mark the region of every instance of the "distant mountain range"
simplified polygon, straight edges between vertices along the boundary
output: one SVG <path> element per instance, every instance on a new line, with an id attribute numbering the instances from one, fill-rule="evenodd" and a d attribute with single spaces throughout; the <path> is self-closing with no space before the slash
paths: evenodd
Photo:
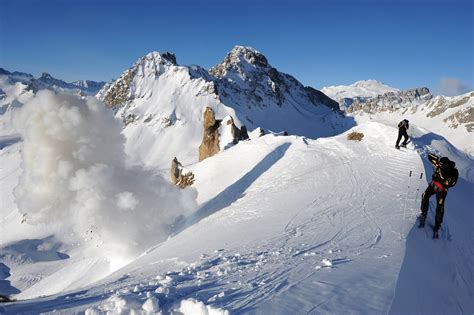
<path id="1" fill-rule="evenodd" d="M 62 80 L 53 77 L 48 73 L 44 72 L 39 78 L 34 78 L 34 76 L 30 74 L 16 71 L 12 72 L 2 68 L 0 68 L 0 75 L 6 76 L 8 81 L 12 84 L 19 82 L 27 85 L 27 88 L 36 91 L 43 89 L 48 89 L 56 91 L 66 92 L 85 95 L 95 95 L 105 84 L 105 82 L 98 82 L 87 80 L 81 80 L 68 83 Z"/>
<path id="2" fill-rule="evenodd" d="M 386 85 L 379 81 L 375 80 L 362 80 L 354 83 L 348 86 L 341 85 L 339 86 L 334 86 L 324 87 L 320 90 L 333 99 L 339 102 L 345 98 L 366 97 L 373 97 L 387 93 L 391 92 L 395 93 L 400 92 L 400 90 Z"/>
<path id="3" fill-rule="evenodd" d="M 409 119 L 414 123 L 434 131 L 444 131 L 447 127 L 447 138 L 466 152 L 474 152 L 474 147 L 469 139 L 474 129 L 474 92 L 455 97 L 433 96 L 427 87 L 402 90 L 388 86 L 376 80 L 359 81 L 348 86 L 328 86 L 319 90 L 303 85 L 291 75 L 280 72 L 270 64 L 263 54 L 251 47 L 235 46 L 220 62 L 208 70 L 196 65 L 186 66 L 178 64 L 175 54 L 152 52 L 141 58 L 118 78 L 108 83 L 85 80 L 68 83 L 44 72 L 38 79 L 27 73 L 6 71 L 0 67 L 0 115 L 10 108 L 21 106 L 31 93 L 44 89 L 81 95 L 94 95 L 115 111 L 115 115 L 124 122 L 124 134 L 127 139 L 127 150 L 133 160 L 147 164 L 165 166 L 179 153 L 179 160 L 186 164 L 194 161 L 201 137 L 203 111 L 209 105 L 214 111 L 218 120 L 230 115 L 238 127 L 245 125 L 249 131 L 259 127 L 268 132 L 281 132 L 313 138 L 332 136 L 354 125 L 356 121 L 380 116 L 387 120 Z M 9 89 L 10 93 L 5 93 L 5 86 L 15 85 L 16 89 Z M 147 151 L 142 148 L 143 144 L 147 145 Z"/>
<path id="4" fill-rule="evenodd" d="M 442 96 L 433 96 L 427 87 L 404 90 L 393 88 L 374 80 L 360 81 L 348 86 L 336 86 L 326 87 L 321 90 L 338 102 L 341 110 L 358 120 L 373 119 L 395 120 L 408 119 L 419 126 L 446 136 L 455 145 L 466 152 L 474 153 L 474 145 L 472 141 L 472 132 L 474 132 L 474 92 L 469 92 L 462 95 L 452 97 Z"/>

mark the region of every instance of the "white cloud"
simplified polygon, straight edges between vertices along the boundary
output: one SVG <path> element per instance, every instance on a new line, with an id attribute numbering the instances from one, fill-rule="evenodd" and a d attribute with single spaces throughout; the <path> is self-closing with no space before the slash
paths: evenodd
<path id="1" fill-rule="evenodd" d="M 171 184 L 165 179 L 141 168 L 127 166 L 121 125 L 104 105 L 94 98 L 83 99 L 70 95 L 58 95 L 48 91 L 41 91 L 18 111 L 14 118 L 14 125 L 21 134 L 24 141 L 22 151 L 22 174 L 18 185 L 15 190 L 15 198 L 21 212 L 27 215 L 27 219 L 30 224 L 56 224 L 61 227 L 62 239 L 77 242 L 91 242 L 92 247 L 100 246 L 101 251 L 127 256 L 137 254 L 167 237 L 172 230 L 172 224 L 181 216 L 188 216 L 196 207 L 196 192 L 191 189 L 182 190 Z"/>
<path id="2" fill-rule="evenodd" d="M 466 93 L 470 90 L 467 84 L 456 78 L 450 78 L 446 77 L 439 80 L 437 91 L 438 89 L 438 94 L 448 96 L 454 96 Z"/>

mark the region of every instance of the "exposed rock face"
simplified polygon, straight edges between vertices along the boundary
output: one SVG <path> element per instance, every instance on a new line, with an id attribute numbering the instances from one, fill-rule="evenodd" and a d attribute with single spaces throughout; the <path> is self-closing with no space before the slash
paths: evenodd
<path id="1" fill-rule="evenodd" d="M 464 126 L 468 132 L 474 132 L 474 92 L 456 97 L 450 97 L 438 96 L 426 104 L 426 107 L 432 110 L 428 112 L 427 117 L 434 117 L 443 113 L 447 110 L 455 110 L 455 112 L 442 120 L 447 123 L 449 127 L 455 129 L 460 126 Z"/>
<path id="2" fill-rule="evenodd" d="M 211 107 L 206 107 L 203 116 L 203 125 L 204 129 L 202 142 L 199 148 L 199 161 L 201 161 L 211 156 L 212 156 L 220 151 L 219 142 L 219 136 L 218 129 L 220 125 L 221 121 L 215 119 L 215 114 Z"/>
<path id="3" fill-rule="evenodd" d="M 450 127 L 455 129 L 459 127 L 460 125 L 464 125 L 467 131 L 470 132 L 474 132 L 474 107 L 471 107 L 464 110 L 459 111 L 449 116 L 443 120 L 444 122 L 448 123 Z"/>
<path id="4" fill-rule="evenodd" d="M 232 117 L 230 117 L 230 118 L 227 122 L 228 125 L 230 125 L 230 130 L 232 137 L 232 142 L 233 144 L 237 144 L 240 140 L 245 140 L 249 139 L 249 138 L 246 127 L 243 125 L 241 129 L 240 129 L 236 126 L 234 121 Z"/>
<path id="5" fill-rule="evenodd" d="M 130 94 L 131 82 L 134 75 L 133 69 L 129 69 L 111 86 L 108 92 L 103 100 L 107 107 L 114 107 L 119 106 L 128 102 L 130 98 Z"/>
<path id="6" fill-rule="evenodd" d="M 201 113 L 202 106 L 210 106 L 222 114 L 221 118 L 227 115 L 234 117 L 236 127 L 246 126 L 252 130 L 258 126 L 270 130 L 286 130 L 291 134 L 304 135 L 310 137 L 326 136 L 331 135 L 345 123 L 335 123 L 329 116 L 336 116 L 336 120 L 341 120 L 342 114 L 337 103 L 319 91 L 303 85 L 290 75 L 282 73 L 270 65 L 266 57 L 251 47 L 235 46 L 225 57 L 223 61 L 209 70 L 196 65 L 188 66 L 178 66 L 174 54 L 153 52 L 140 59 L 114 82 L 103 87 L 96 96 L 115 111 L 115 115 L 124 122 L 124 128 L 138 134 L 139 127 L 143 122 L 149 130 L 148 135 L 159 132 L 184 134 L 181 129 L 190 129 Z M 200 136 L 191 138 L 197 147 L 201 141 Z M 245 134 L 239 136 L 234 127 L 235 139 L 247 138 Z M 164 160 L 170 160 L 180 152 L 174 152 Z M 159 140 L 151 139 L 147 142 L 159 143 Z M 220 149 L 225 149 L 221 142 Z M 227 147 L 227 130 L 225 142 Z M 347 120 L 348 125 L 353 120 Z M 294 120 L 302 123 L 295 124 Z"/>
<path id="7" fill-rule="evenodd" d="M 404 115 L 418 114 L 428 118 L 433 118 L 437 117 L 453 129 L 464 126 L 468 132 L 474 132 L 474 92 L 467 93 L 463 95 L 451 97 L 441 96 L 432 96 L 428 88 L 424 87 L 410 90 L 395 92 L 390 92 L 374 97 L 364 97 L 342 98 L 339 105 L 348 113 L 355 114 L 374 114 L 386 112 L 395 112 Z"/>
<path id="8" fill-rule="evenodd" d="M 186 171 L 176 157 L 172 160 L 171 168 L 170 172 L 171 182 L 181 188 L 184 188 L 193 184 L 195 180 L 194 175 L 191 171 Z"/>
<path id="9" fill-rule="evenodd" d="M 339 111 L 338 104 L 321 92 L 309 87 L 305 87 L 292 76 L 280 72 L 269 64 L 265 56 L 251 47 L 235 46 L 227 55 L 222 62 L 209 70 L 210 74 L 217 79 L 216 83 L 220 100 L 226 104 L 244 105 L 250 108 L 259 107 L 261 108 L 270 107 L 275 104 L 280 107 L 293 106 L 296 104 L 304 106 L 308 105 L 317 107 L 321 105 L 325 105 L 335 111 Z"/>
<path id="10" fill-rule="evenodd" d="M 204 130 L 202 142 L 199 148 L 199 162 L 217 153 L 221 150 L 224 150 L 231 146 L 236 144 L 241 140 L 245 140 L 249 139 L 247 129 L 243 124 L 241 128 L 238 128 L 231 116 L 227 116 L 223 119 L 216 120 L 214 112 L 210 107 L 206 107 L 203 115 L 204 119 L 203 128 Z"/>
<path id="11" fill-rule="evenodd" d="M 114 82 L 106 85 L 98 92 L 97 97 L 105 103 L 108 107 L 117 108 L 130 103 L 136 98 L 143 97 L 143 95 L 135 95 L 137 87 L 135 86 L 134 79 L 136 78 L 151 77 L 155 79 L 165 72 L 169 67 L 177 65 L 175 55 L 168 52 L 163 53 L 151 52 L 137 61 L 132 67 L 127 70 Z"/>
<path id="12" fill-rule="evenodd" d="M 341 100 L 341 106 L 345 108 L 348 113 L 358 113 L 356 112 L 374 113 L 386 111 L 392 112 L 398 110 L 411 110 L 412 112 L 416 111 L 416 106 L 410 106 L 412 105 L 416 105 L 431 99 L 433 97 L 430 93 L 429 89 L 425 87 L 415 89 L 397 92 L 390 92 L 373 97 L 365 97 L 345 98 Z"/>
<path id="13" fill-rule="evenodd" d="M 334 110 L 335 111 L 339 111 L 339 103 L 336 101 L 332 99 L 322 92 L 311 87 L 305 87 L 306 92 L 308 93 L 308 97 L 310 98 L 312 103 L 315 104 L 319 103 L 324 105 Z"/>
<path id="14" fill-rule="evenodd" d="M 240 130 L 240 140 L 248 140 L 249 138 L 248 132 L 246 126 L 244 125 L 243 124 Z"/>

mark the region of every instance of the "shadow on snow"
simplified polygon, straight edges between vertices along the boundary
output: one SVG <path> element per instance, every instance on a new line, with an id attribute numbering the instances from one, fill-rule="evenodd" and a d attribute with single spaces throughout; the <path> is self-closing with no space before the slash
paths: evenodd
<path id="1" fill-rule="evenodd" d="M 185 226 L 189 226 L 211 215 L 219 210 L 229 206 L 234 202 L 243 196 L 246 189 L 249 188 L 254 181 L 274 165 L 277 161 L 281 159 L 290 146 L 290 143 L 284 143 L 273 150 L 247 173 L 241 178 L 206 203 L 188 220 L 188 224 Z"/>
<path id="2" fill-rule="evenodd" d="M 444 137 L 432 133 L 428 133 L 412 139 L 422 158 L 427 182 L 425 186 L 420 188 L 420 194 L 424 192 L 433 173 L 433 166 L 426 157 L 425 153 L 432 152 L 438 155 L 447 156 L 461 166 L 459 179 L 455 187 L 449 189 L 445 204 L 444 218 L 441 229 L 441 236 L 439 240 L 433 240 L 430 224 L 434 224 L 435 208 L 435 195 L 430 198 L 432 203 L 428 214 L 426 227 L 422 229 L 417 227 L 417 220 L 407 236 L 405 255 L 398 278 L 389 314 L 399 314 L 474 313 L 474 274 L 471 269 L 474 264 L 474 253 L 472 249 L 474 212 L 471 208 L 474 185 L 469 179 L 474 163 L 467 155 L 450 144 Z M 436 141 L 444 142 L 439 146 Z M 418 208 L 421 204 L 421 195 L 419 201 Z M 460 175 L 465 174 L 465 179 Z"/>

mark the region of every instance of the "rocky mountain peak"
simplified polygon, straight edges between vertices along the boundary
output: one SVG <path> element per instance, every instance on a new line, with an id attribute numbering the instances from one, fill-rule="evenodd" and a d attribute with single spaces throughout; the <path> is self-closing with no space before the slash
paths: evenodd
<path id="1" fill-rule="evenodd" d="M 176 58 L 174 54 L 169 52 L 162 53 L 154 51 L 149 53 L 140 59 L 138 63 L 151 63 L 157 65 L 172 65 L 176 66 L 177 64 Z"/>
<path id="2" fill-rule="evenodd" d="M 150 77 L 155 78 L 159 76 L 163 73 L 170 67 L 177 66 L 176 58 L 174 54 L 168 52 L 162 53 L 157 52 L 153 51 L 138 60 L 133 67 L 128 70 L 132 73 L 132 77 L 136 75 L 140 77 Z"/>
<path id="3" fill-rule="evenodd" d="M 11 73 L 7 70 L 0 67 L 0 75 L 10 75 Z"/>
<path id="4" fill-rule="evenodd" d="M 236 45 L 229 53 L 228 56 L 232 62 L 240 62 L 244 61 L 249 63 L 257 67 L 265 67 L 269 66 L 268 62 L 265 56 L 255 49 L 251 47 L 248 47 Z"/>
<path id="5" fill-rule="evenodd" d="M 44 79 L 49 80 L 56 79 L 52 77 L 49 73 L 45 72 L 44 71 L 39 79 Z"/>
<path id="6" fill-rule="evenodd" d="M 250 47 L 239 46 L 237 45 L 229 52 L 221 63 L 211 68 L 209 72 L 216 77 L 221 78 L 225 76 L 228 72 L 234 70 L 239 73 L 244 72 L 249 72 L 256 69 L 266 69 L 271 67 L 268 62 L 265 56 L 255 49 Z"/>
<path id="7" fill-rule="evenodd" d="M 133 100 L 138 95 L 134 95 L 135 90 L 133 86 L 144 84 L 144 80 L 148 80 L 149 83 L 152 82 L 162 74 L 166 72 L 170 67 L 177 66 L 176 58 L 174 54 L 169 52 L 162 53 L 154 51 L 142 57 L 130 68 L 125 71 L 117 80 L 110 84 L 104 85 L 102 89 L 96 95 L 110 107 L 115 107 L 126 104 Z"/>
<path id="8" fill-rule="evenodd" d="M 432 96 L 430 91 L 431 90 L 426 87 L 423 87 L 414 89 L 406 91 L 412 93 L 417 97 L 426 97 L 431 98 Z"/>

